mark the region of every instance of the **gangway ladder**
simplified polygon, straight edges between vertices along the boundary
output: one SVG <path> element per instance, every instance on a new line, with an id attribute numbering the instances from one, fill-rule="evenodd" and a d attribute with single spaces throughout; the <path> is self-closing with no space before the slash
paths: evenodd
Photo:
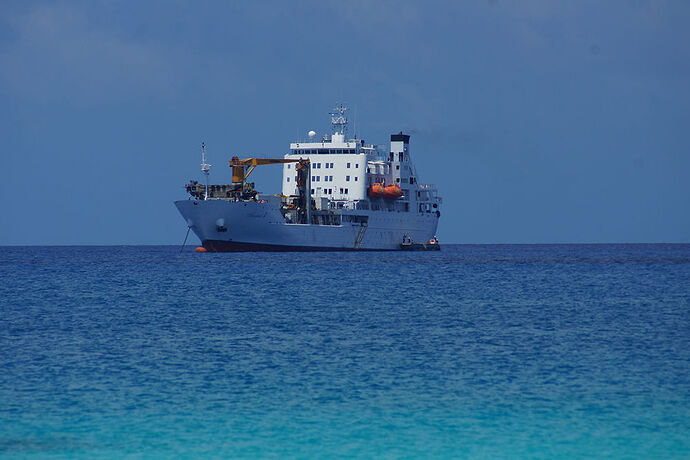
<path id="1" fill-rule="evenodd" d="M 354 249 L 358 249 L 360 248 L 363 237 L 368 227 L 368 225 L 366 222 L 362 222 L 360 227 L 356 236 L 354 244 Z"/>

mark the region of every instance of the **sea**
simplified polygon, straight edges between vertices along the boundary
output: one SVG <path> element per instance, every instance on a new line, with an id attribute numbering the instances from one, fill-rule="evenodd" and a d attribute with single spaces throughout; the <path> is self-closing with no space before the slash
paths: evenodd
<path id="1" fill-rule="evenodd" d="M 690 244 L 618 244 L 614 245 L 444 245 L 439 252 L 194 253 L 193 247 L 151 246 L 0 247 L 0 458 L 586 458 L 625 459 L 690 458 Z"/>

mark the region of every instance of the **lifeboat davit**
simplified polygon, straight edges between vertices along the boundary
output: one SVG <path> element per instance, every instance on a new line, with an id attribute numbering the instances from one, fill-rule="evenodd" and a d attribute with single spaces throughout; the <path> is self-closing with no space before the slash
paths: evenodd
<path id="1" fill-rule="evenodd" d="M 368 196 L 369 196 L 373 198 L 379 198 L 384 196 L 385 194 L 384 188 L 383 184 L 379 183 L 375 183 L 370 186 L 370 187 L 367 192 Z"/>
<path id="2" fill-rule="evenodd" d="M 384 198 L 389 199 L 397 199 L 401 197 L 402 195 L 402 191 L 398 184 L 391 184 L 393 185 L 386 186 L 384 189 Z"/>

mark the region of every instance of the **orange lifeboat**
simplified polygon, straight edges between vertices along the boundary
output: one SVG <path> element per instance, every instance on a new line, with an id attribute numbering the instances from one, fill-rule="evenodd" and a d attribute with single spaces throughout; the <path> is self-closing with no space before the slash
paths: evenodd
<path id="1" fill-rule="evenodd" d="M 398 184 L 391 184 L 393 185 L 386 186 L 384 189 L 384 198 L 389 199 L 397 199 L 401 197 L 402 195 L 402 191 Z"/>
<path id="2" fill-rule="evenodd" d="M 370 187 L 367 192 L 368 196 L 375 198 L 383 197 L 385 194 L 384 188 L 383 184 L 379 183 L 375 183 L 370 186 Z"/>

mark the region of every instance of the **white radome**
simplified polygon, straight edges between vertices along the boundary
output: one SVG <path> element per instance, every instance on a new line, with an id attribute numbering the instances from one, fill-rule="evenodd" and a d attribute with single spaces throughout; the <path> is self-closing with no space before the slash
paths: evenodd
<path id="1" fill-rule="evenodd" d="M 313 138 L 316 134 L 316 132 L 312 130 L 308 132 L 308 136 L 311 138 Z"/>

